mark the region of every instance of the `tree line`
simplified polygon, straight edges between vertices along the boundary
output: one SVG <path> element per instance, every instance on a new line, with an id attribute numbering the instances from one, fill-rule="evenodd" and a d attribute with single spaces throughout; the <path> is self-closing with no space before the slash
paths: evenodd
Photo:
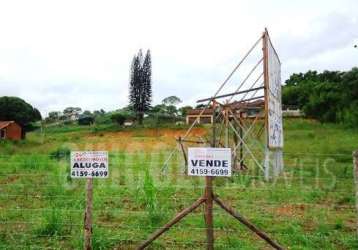
<path id="1" fill-rule="evenodd" d="M 286 81 L 282 88 L 282 101 L 283 105 L 295 106 L 300 108 L 304 112 L 306 116 L 324 122 L 342 123 L 352 127 L 358 127 L 358 68 L 353 68 L 348 71 L 324 71 L 320 73 L 311 70 L 304 73 L 294 73 Z M 89 125 L 95 123 L 101 124 L 114 122 L 122 126 L 126 120 L 142 124 L 145 119 L 146 122 L 156 126 L 160 123 L 183 121 L 188 111 L 194 107 L 188 106 L 178 107 L 182 101 L 178 96 L 171 96 L 164 98 L 160 104 L 152 106 L 152 65 L 151 54 L 149 49 L 143 57 L 142 49 L 132 58 L 129 85 L 129 103 L 126 107 L 110 112 L 105 112 L 103 109 L 92 112 L 88 111 L 83 111 L 78 107 L 68 107 L 62 111 L 52 111 L 44 121 L 48 123 L 72 123 L 75 121 L 82 125 Z M 13 120 L 20 124 L 26 132 L 33 129 L 33 123 L 42 119 L 40 112 L 22 99 L 15 97 L 7 97 L 0 97 L 0 120 Z"/>
<path id="2" fill-rule="evenodd" d="M 342 123 L 351 127 L 358 127 L 358 68 L 355 67 L 348 71 L 324 71 L 320 73 L 311 70 L 305 73 L 292 74 L 288 80 L 286 80 L 282 90 L 282 103 L 285 105 L 293 105 L 298 107 L 304 112 L 307 117 L 316 119 L 322 122 Z"/>

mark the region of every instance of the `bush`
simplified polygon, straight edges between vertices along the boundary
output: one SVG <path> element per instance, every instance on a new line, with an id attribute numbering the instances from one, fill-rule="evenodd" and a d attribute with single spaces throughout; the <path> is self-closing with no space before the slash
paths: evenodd
<path id="1" fill-rule="evenodd" d="M 112 122 L 111 118 L 111 114 L 103 114 L 105 115 L 96 116 L 95 119 L 96 124 L 111 124 Z"/>
<path id="2" fill-rule="evenodd" d="M 356 105 L 352 104 L 350 108 L 345 109 L 342 113 L 342 119 L 344 124 L 349 127 L 358 127 L 358 102 Z"/>
<path id="3" fill-rule="evenodd" d="M 89 116 L 83 116 L 78 119 L 78 124 L 81 125 L 91 125 L 93 124 L 95 119 L 93 118 L 95 117 Z"/>
<path id="4" fill-rule="evenodd" d="M 282 90 L 282 103 L 285 105 L 294 105 L 302 109 L 307 117 L 316 119 L 322 122 L 328 122 L 343 123 L 349 127 L 358 127 L 358 114 L 357 110 L 358 104 L 356 100 L 358 99 L 358 68 L 352 68 L 352 70 L 344 72 L 336 71 L 326 71 L 319 73 L 315 71 L 309 71 L 305 73 L 295 74 L 290 76 Z"/>
<path id="5" fill-rule="evenodd" d="M 111 115 L 111 120 L 119 125 L 123 125 L 127 117 L 123 114 L 119 113 L 116 113 Z"/>

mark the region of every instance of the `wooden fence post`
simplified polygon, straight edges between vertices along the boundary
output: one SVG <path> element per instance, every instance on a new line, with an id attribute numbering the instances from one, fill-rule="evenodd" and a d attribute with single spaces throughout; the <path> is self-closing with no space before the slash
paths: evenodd
<path id="1" fill-rule="evenodd" d="M 354 152 L 353 153 L 353 168 L 355 184 L 355 199 L 356 205 L 357 217 L 358 215 L 358 150 Z M 357 219 L 356 225 L 357 237 L 358 235 L 358 221 Z"/>
<path id="2" fill-rule="evenodd" d="M 87 179 L 86 188 L 86 208 L 84 218 L 84 250 L 92 250 L 92 217 L 93 197 L 93 181 L 92 177 Z"/>

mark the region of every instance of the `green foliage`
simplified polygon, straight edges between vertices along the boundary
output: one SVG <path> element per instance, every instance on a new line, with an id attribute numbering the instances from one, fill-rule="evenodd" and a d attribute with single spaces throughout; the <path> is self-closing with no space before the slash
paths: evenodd
<path id="1" fill-rule="evenodd" d="M 118 124 L 119 125 L 123 125 L 126 119 L 126 116 L 123 114 L 119 113 L 115 113 L 111 115 L 111 117 L 112 121 Z"/>
<path id="2" fill-rule="evenodd" d="M 144 198 L 146 209 L 148 213 L 149 219 L 152 225 L 157 225 L 160 221 L 161 218 L 160 213 L 158 210 L 158 206 L 157 202 L 156 193 L 157 191 L 153 181 L 153 179 L 149 172 L 149 169 L 146 169 L 145 174 L 144 185 L 143 183 Z"/>
<path id="3" fill-rule="evenodd" d="M 204 104 L 199 104 L 194 107 L 197 109 L 204 108 L 207 106 Z"/>
<path id="4" fill-rule="evenodd" d="M 93 111 L 93 114 L 95 117 L 104 115 L 107 113 L 102 109 L 98 110 Z"/>
<path id="5" fill-rule="evenodd" d="M 166 113 L 166 105 L 164 104 L 158 104 L 151 108 L 150 113 L 155 114 L 155 113 L 162 114 Z"/>
<path id="6" fill-rule="evenodd" d="M 166 105 L 174 105 L 174 106 L 182 102 L 182 101 L 179 97 L 175 96 L 171 96 L 164 98 L 162 101 L 163 104 Z"/>
<path id="7" fill-rule="evenodd" d="M 358 101 L 353 101 L 350 105 L 338 113 L 340 120 L 341 121 L 346 125 L 349 127 L 357 127 L 358 125 Z"/>
<path id="8" fill-rule="evenodd" d="M 50 170 L 53 165 L 51 163 L 48 157 L 49 156 L 38 154 L 33 154 L 21 155 L 15 154 L 12 158 L 13 162 L 17 162 L 16 166 L 18 169 L 25 170 L 33 171 L 46 169 Z"/>
<path id="9" fill-rule="evenodd" d="M 248 170 L 234 175 L 224 186 L 217 185 L 220 178 L 215 180 L 215 191 L 221 198 L 265 231 L 269 232 L 270 236 L 287 248 L 296 249 L 358 249 L 354 224 L 356 218 L 352 160 L 352 151 L 356 148 L 358 137 L 356 131 L 336 124 L 320 124 L 316 121 L 303 119 L 285 119 L 285 172 L 275 183 L 267 183 L 263 181 L 261 170 L 250 165 Z M 0 144 L 0 156 L 1 160 L 0 179 L 3 195 L 0 196 L 1 206 L 0 220 L 5 224 L 0 231 L 0 249 L 37 249 L 41 248 L 60 249 L 83 249 L 83 212 L 85 205 L 85 180 L 65 181 L 69 166 L 68 162 L 49 159 L 48 154 L 64 146 L 61 138 L 67 138 L 70 145 L 75 142 L 81 149 L 88 141 L 88 136 L 98 144 L 108 143 L 109 135 L 104 132 L 104 137 L 94 136 L 87 127 L 70 126 L 67 130 L 47 132 L 43 142 L 38 144 L 38 132 L 28 133 L 28 140 L 21 143 Z M 162 226 L 180 211 L 189 206 L 203 193 L 204 178 L 193 178 L 183 175 L 182 168 L 183 161 L 180 153 L 168 163 L 168 171 L 163 174 L 162 168 L 172 146 L 170 139 L 162 138 L 157 139 L 144 128 L 129 128 L 130 134 L 123 143 L 128 144 L 135 141 L 135 146 L 127 149 L 136 150 L 135 155 L 131 152 L 110 150 L 110 177 L 104 180 L 94 180 L 93 249 L 135 249 L 140 241 Z M 194 211 L 149 247 L 153 249 L 191 249 L 205 248 L 205 223 L 201 207 Z M 216 205 L 215 210 L 215 249 L 264 249 L 268 247 L 264 241 L 257 240 L 246 228 L 242 227 Z M 146 153 L 142 143 L 153 143 L 160 140 L 161 147 Z M 24 163 L 24 159 L 32 154 L 36 156 Z M 168 130 L 158 129 L 158 134 L 165 134 Z M 2 150 L 11 144 L 11 152 Z M 34 172 L 30 165 L 32 161 L 36 162 Z M 329 188 L 334 182 L 334 188 Z M 39 235 L 51 235 L 47 237 Z"/>
<path id="10" fill-rule="evenodd" d="M 70 116 L 74 114 L 78 114 L 80 113 L 82 109 L 79 107 L 68 107 L 64 109 L 63 114 L 66 116 Z"/>
<path id="11" fill-rule="evenodd" d="M 152 99 L 151 65 L 151 55 L 148 49 L 144 60 L 141 49 L 136 56 L 135 54 L 133 59 L 131 68 L 130 87 L 129 100 L 130 98 L 130 104 L 137 116 L 140 125 L 142 123 L 145 112 L 149 111 Z"/>
<path id="12" fill-rule="evenodd" d="M 325 71 L 321 73 L 317 73 L 316 71 L 309 71 L 305 73 L 294 74 L 287 80 L 282 92 L 282 101 L 284 105 L 295 105 L 302 109 L 307 116 L 311 118 L 314 118 L 322 122 L 337 122 L 346 124 L 348 126 L 353 127 L 358 126 L 358 68 L 354 68 L 351 70 L 346 72 L 332 71 Z"/>
<path id="13" fill-rule="evenodd" d="M 112 122 L 111 115 L 113 114 L 109 113 L 105 113 L 107 114 L 96 115 L 95 118 L 95 122 L 97 125 L 100 124 L 111 124 Z"/>
<path id="14" fill-rule="evenodd" d="M 78 124 L 81 125 L 92 125 L 94 122 L 95 118 L 93 116 L 89 115 L 81 115 L 78 120 Z"/>
<path id="15" fill-rule="evenodd" d="M 149 113 L 149 117 L 145 120 L 148 122 L 152 125 L 159 126 L 163 126 L 163 124 L 167 124 L 172 123 L 179 121 L 183 121 L 183 119 L 186 115 L 188 111 L 193 108 L 190 106 L 185 106 L 178 109 L 175 105 L 174 105 L 170 103 L 174 103 L 174 101 L 166 100 L 166 99 L 171 98 L 178 98 L 174 96 L 166 98 L 165 99 L 166 101 L 163 100 L 163 104 L 159 104 L 152 107 Z"/>
<path id="16" fill-rule="evenodd" d="M 113 249 L 115 244 L 113 240 L 109 239 L 105 236 L 107 235 L 106 231 L 97 226 L 93 226 L 92 243 L 92 248 L 98 250 Z"/>
<path id="17" fill-rule="evenodd" d="M 14 147 L 14 143 L 17 141 L 4 140 L 0 140 L 0 149 L 1 147 L 0 155 L 3 154 L 10 154 L 14 153 L 15 148 Z"/>
<path id="18" fill-rule="evenodd" d="M 184 106 L 178 109 L 179 113 L 182 117 L 185 117 L 188 113 L 189 111 L 193 109 L 193 107 L 191 106 Z"/>
<path id="19" fill-rule="evenodd" d="M 93 114 L 88 110 L 84 110 L 86 111 L 83 111 L 82 115 L 89 116 L 93 116 Z"/>
<path id="20" fill-rule="evenodd" d="M 17 97 L 12 97 L 2 96 L 4 97 L 0 97 L 0 120 L 5 121 L 15 121 L 19 124 L 24 127 L 28 126 L 31 123 L 36 121 L 41 120 L 41 115 L 39 111 L 35 108 L 34 108 L 23 100 Z"/>

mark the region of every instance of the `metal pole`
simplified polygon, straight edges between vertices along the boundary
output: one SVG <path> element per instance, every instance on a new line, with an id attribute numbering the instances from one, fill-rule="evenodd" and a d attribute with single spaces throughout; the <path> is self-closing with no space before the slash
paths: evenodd
<path id="1" fill-rule="evenodd" d="M 184 146 L 182 142 L 182 138 L 180 137 L 179 136 L 178 140 L 182 151 L 185 162 L 185 166 L 189 165 L 188 164 L 187 156 L 185 151 Z"/>
<path id="2" fill-rule="evenodd" d="M 266 29 L 263 35 L 263 55 L 264 61 L 263 66 L 264 78 L 264 82 L 265 110 L 265 117 L 266 139 L 265 157 L 264 164 L 264 177 L 267 182 L 270 178 L 270 160 L 269 139 L 269 130 L 268 126 L 269 126 L 268 122 L 269 102 L 268 104 L 269 98 L 268 99 L 269 89 L 269 84 L 268 63 L 268 33 Z"/>
<path id="3" fill-rule="evenodd" d="M 92 250 L 92 218 L 93 198 L 93 180 L 92 178 L 88 178 L 86 184 L 86 207 L 84 219 L 84 250 Z"/>
<path id="4" fill-rule="evenodd" d="M 262 85 L 261 87 L 251 88 L 246 90 L 234 92 L 227 94 L 221 95 L 214 98 L 213 97 L 197 100 L 197 103 L 204 102 L 209 100 L 211 101 L 215 99 L 215 100 L 226 97 L 230 97 L 236 95 L 243 94 L 251 92 L 260 90 L 264 88 Z M 255 83 L 258 81 L 253 82 Z M 261 74 L 260 77 L 262 76 Z M 259 77 L 258 80 L 260 79 Z"/>
<path id="5" fill-rule="evenodd" d="M 240 141 L 240 168 L 241 170 L 244 169 L 243 156 L 243 141 Z M 242 121 L 243 117 L 242 118 L 242 113 L 240 110 L 239 117 L 239 124 L 240 122 L 239 130 L 239 134 L 240 138 L 244 139 L 243 138 L 243 128 L 242 130 L 243 125 Z"/>
<path id="6" fill-rule="evenodd" d="M 228 148 L 229 146 L 229 129 L 228 125 L 229 117 L 228 107 L 226 107 L 224 111 L 225 113 L 225 147 Z"/>

